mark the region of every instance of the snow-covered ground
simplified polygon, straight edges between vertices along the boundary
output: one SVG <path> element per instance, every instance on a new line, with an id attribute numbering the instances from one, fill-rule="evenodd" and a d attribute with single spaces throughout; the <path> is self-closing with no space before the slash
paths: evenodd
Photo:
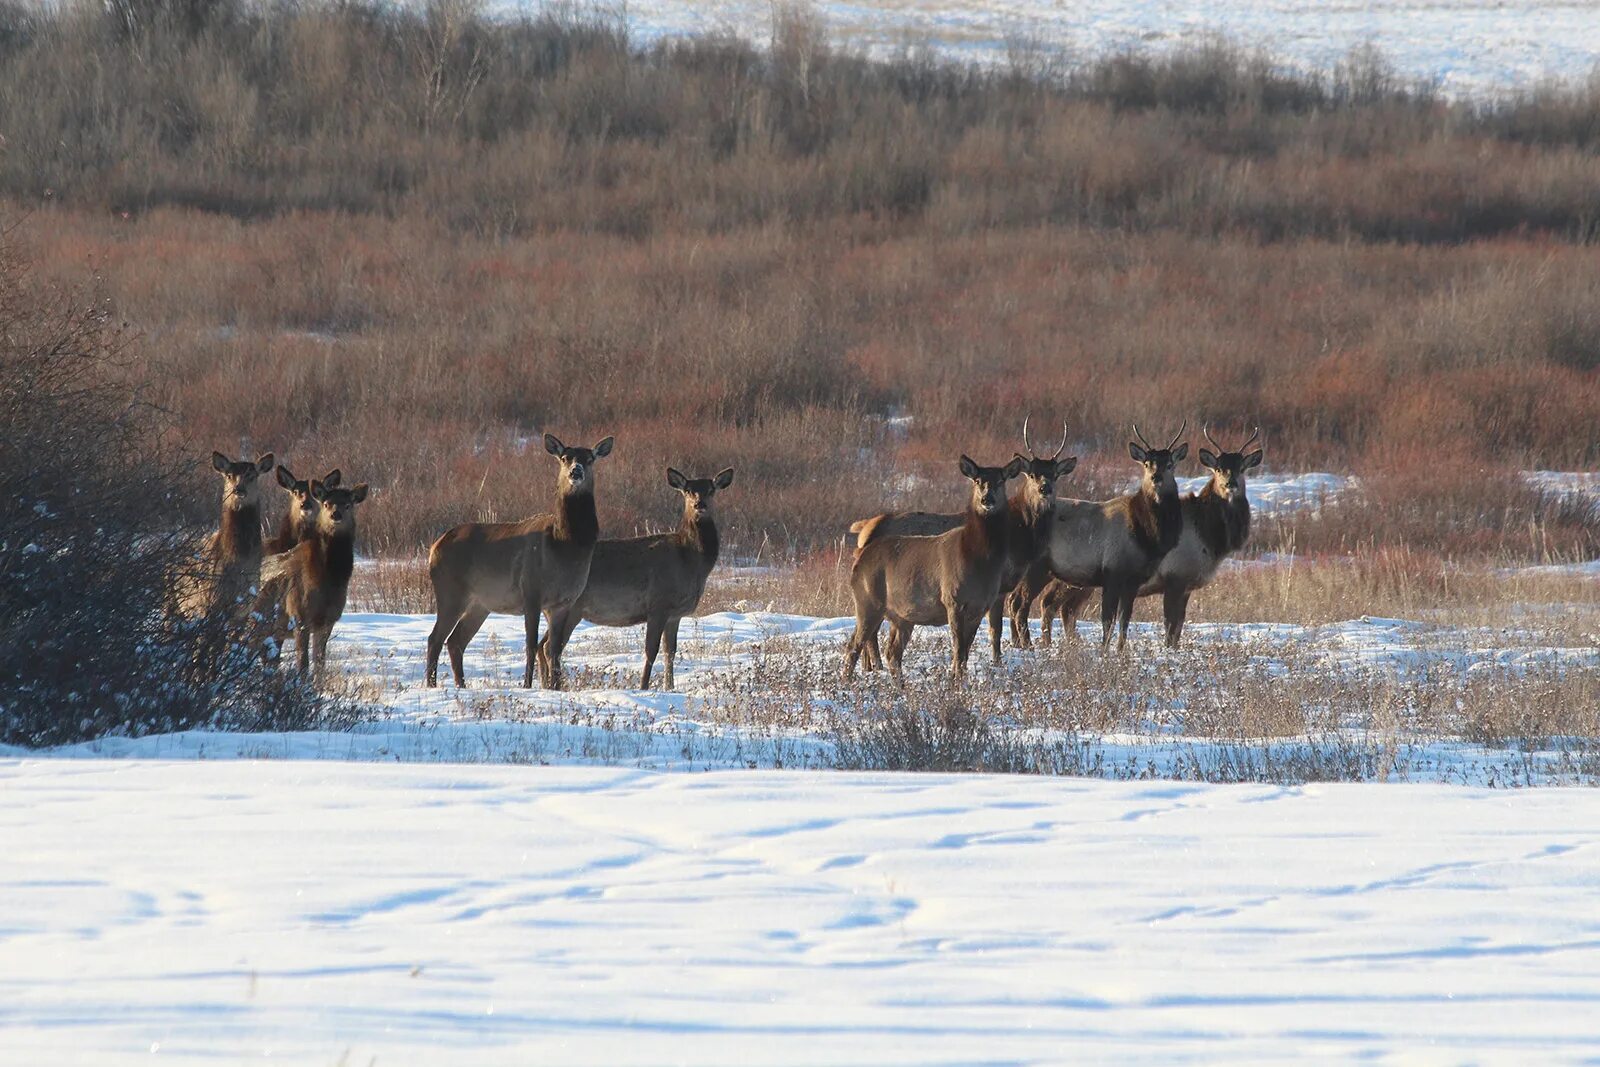
<path id="1" fill-rule="evenodd" d="M 815 5 L 836 40 L 882 55 L 914 42 L 928 42 L 945 51 L 985 61 L 1004 61 L 1012 42 L 1030 38 L 1045 48 L 1091 55 L 1127 48 L 1160 50 L 1202 42 L 1218 34 L 1245 45 L 1262 47 L 1283 61 L 1301 68 L 1329 71 L 1359 45 L 1376 44 L 1405 78 L 1427 80 L 1453 96 L 1481 96 L 1529 89 L 1545 78 L 1586 78 L 1600 56 L 1600 7 L 1588 0 L 1382 0 L 1378 2 L 1283 0 L 1101 0 L 1069 4 L 1040 0 L 821 0 Z M 768 39 L 774 5 L 765 0 L 629 0 L 623 10 L 638 36 L 647 40 L 663 36 L 731 30 L 756 41 Z"/>
<path id="2" fill-rule="evenodd" d="M 0 762 L 0 983 L 0 1061 L 18 1065 L 159 1062 L 342 1064 L 794 1063 L 1293 1062 L 1583 1062 L 1600 1046 L 1600 791 L 1548 790 L 1512 794 L 1436 786 L 1227 787 L 1006 777 L 764 772 L 670 775 L 617 769 L 24 760 Z"/>
<path id="3" fill-rule="evenodd" d="M 383 716 L 349 731 L 244 734 L 199 730 L 140 737 L 111 737 L 51 750 L 54 757 L 166 759 L 293 759 L 469 763 L 595 764 L 678 770 L 751 767 L 831 767 L 839 764 L 839 723 L 832 712 L 893 705 L 898 693 L 880 681 L 863 681 L 854 692 L 862 704 L 841 707 L 836 674 L 853 620 L 754 612 L 713 614 L 684 622 L 674 692 L 634 689 L 642 656 L 642 628 L 578 627 L 566 652 L 567 692 L 520 689 L 525 633 L 520 619 L 493 615 L 467 652 L 468 689 L 456 690 L 442 665 L 442 688 L 422 688 L 423 650 L 432 617 L 351 613 L 336 628 L 329 659 L 357 683 L 361 698 L 381 705 Z M 1600 756 L 1555 737 L 1541 748 L 1485 746 L 1373 719 L 1354 696 L 1348 714 L 1309 732 L 1260 737 L 1214 736 L 1185 725 L 1193 693 L 1165 689 L 1139 668 L 1163 660 L 1177 671 L 1213 671 L 1217 657 L 1246 665 L 1262 684 L 1289 674 L 1359 684 L 1364 679 L 1436 679 L 1600 668 L 1600 650 L 1591 641 L 1559 648 L 1531 641 L 1514 626 L 1491 631 L 1385 618 L 1364 618 L 1316 628 L 1281 624 L 1194 624 L 1185 637 L 1200 652 L 1182 660 L 1160 649 L 1155 623 L 1135 624 L 1133 673 L 1123 679 L 1127 701 L 1146 706 L 1145 716 L 1094 730 L 1021 730 L 1018 737 L 1062 751 L 1057 763 L 1074 773 L 1111 777 L 1225 775 L 1218 768 L 1305 759 L 1363 761 L 1368 777 L 1478 784 L 1547 784 L 1594 778 Z M 987 666 L 986 633 L 973 657 L 971 698 L 1005 720 L 1016 687 L 1031 684 L 1039 662 L 1007 645 L 1001 668 Z M 920 629 L 907 658 L 907 676 L 936 684 L 948 672 L 947 634 L 932 627 Z M 1079 623 L 1082 638 L 1097 641 L 1099 624 Z M 0 757 L 26 754 L 0 745 Z"/>

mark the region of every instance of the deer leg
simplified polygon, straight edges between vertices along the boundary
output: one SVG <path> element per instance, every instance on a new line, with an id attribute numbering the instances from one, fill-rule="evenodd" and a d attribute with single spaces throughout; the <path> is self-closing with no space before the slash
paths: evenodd
<path id="1" fill-rule="evenodd" d="M 645 642 L 645 658 L 640 685 L 640 689 L 648 689 L 653 666 L 658 654 L 664 627 L 664 619 L 654 616 L 647 619 Z"/>
<path id="2" fill-rule="evenodd" d="M 447 602 L 445 597 L 438 595 L 436 621 L 427 641 L 426 684 L 428 688 L 437 687 L 437 669 L 440 653 L 462 616 L 465 606 L 456 604 L 453 599 Z M 458 670 L 457 675 L 457 684 L 461 686 L 461 678 Z"/>
<path id="3" fill-rule="evenodd" d="M 900 620 L 894 620 L 891 625 L 885 656 L 889 671 L 897 681 L 903 681 L 902 668 L 904 653 L 914 629 L 914 624 Z"/>
<path id="4" fill-rule="evenodd" d="M 1044 612 L 1047 618 L 1059 613 L 1063 629 L 1063 640 L 1075 639 L 1077 635 L 1076 623 L 1080 611 L 1094 593 L 1093 587 L 1073 587 L 1062 584 L 1047 596 Z"/>
<path id="5" fill-rule="evenodd" d="M 1025 607 L 1019 611 L 1018 605 L 1022 603 L 1020 596 L 1021 591 L 1024 587 L 1024 583 L 1020 583 L 1013 592 L 1001 598 L 1010 621 L 1013 646 L 1023 649 L 1031 649 L 1033 645 L 1031 630 L 1028 619 L 1028 614 Z"/>
<path id="6" fill-rule="evenodd" d="M 1038 589 L 1026 578 L 1013 591 L 1007 600 L 1012 620 L 1014 640 L 1025 642 L 1022 647 L 1032 647 L 1032 638 L 1029 625 L 1029 617 L 1034 603 L 1038 596 Z M 1051 643 L 1049 620 L 1047 616 L 1042 622 L 1040 638 L 1040 644 L 1045 647 L 1049 647 Z"/>
<path id="7" fill-rule="evenodd" d="M 966 674 L 966 666 L 977 631 L 983 620 L 983 613 L 978 611 L 965 616 L 956 605 L 948 605 L 947 611 L 952 633 L 953 653 L 953 679 L 962 679 Z"/>
<path id="8" fill-rule="evenodd" d="M 1173 649 L 1178 648 L 1186 618 L 1187 607 L 1191 590 L 1174 586 L 1167 589 L 1164 594 L 1163 604 L 1166 627 L 1166 646 Z"/>
<path id="9" fill-rule="evenodd" d="M 331 635 L 331 625 L 319 628 L 311 635 L 313 648 L 314 678 L 320 682 L 325 676 L 327 643 Z"/>
<path id="10" fill-rule="evenodd" d="M 1102 650 L 1108 649 L 1112 633 L 1117 620 L 1117 613 L 1121 597 L 1121 585 L 1108 584 L 1101 589 Z"/>
<path id="11" fill-rule="evenodd" d="M 445 642 L 455 683 L 458 688 L 464 688 L 464 651 L 486 620 L 489 612 L 474 604 L 456 623 Z M 437 659 L 436 652 L 433 659 Z"/>
<path id="12" fill-rule="evenodd" d="M 295 635 L 298 671 L 303 677 L 310 677 L 310 634 L 308 628 L 302 624 L 296 628 Z"/>
<path id="13" fill-rule="evenodd" d="M 1127 634 L 1133 613 L 1138 590 L 1138 585 L 1131 585 L 1122 590 L 1117 602 L 1118 626 L 1119 631 L 1118 644 L 1119 653 L 1124 652 L 1126 648 Z M 1102 590 L 1102 597 L 1106 596 L 1109 590 Z"/>
<path id="14" fill-rule="evenodd" d="M 524 619 L 525 623 L 525 662 L 523 678 L 523 688 L 532 689 L 534 670 L 537 656 L 541 615 L 536 597 L 530 597 L 525 605 Z"/>
<path id="15" fill-rule="evenodd" d="M 991 641 L 992 662 L 996 667 L 1002 663 L 1001 644 L 1003 625 L 1003 596 L 997 595 L 986 611 Z"/>
<path id="16" fill-rule="evenodd" d="M 867 670 L 876 670 L 880 659 L 877 646 L 878 631 L 882 622 L 882 616 L 868 603 L 862 599 L 858 592 L 856 607 L 856 626 L 847 644 L 843 679 L 848 680 L 852 677 L 858 661 L 865 655 L 865 665 Z"/>
<path id="17" fill-rule="evenodd" d="M 681 622 L 681 617 L 675 617 L 667 620 L 664 632 L 665 660 L 664 688 L 669 691 L 674 689 L 674 666 L 679 626 Z"/>

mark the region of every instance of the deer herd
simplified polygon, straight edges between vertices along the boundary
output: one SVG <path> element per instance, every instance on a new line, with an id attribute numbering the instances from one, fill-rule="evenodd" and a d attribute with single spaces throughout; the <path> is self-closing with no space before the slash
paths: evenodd
<path id="1" fill-rule="evenodd" d="M 1076 468 L 1077 457 L 1064 457 L 1067 431 L 1047 457 L 1033 448 L 1029 419 L 1022 427 L 1024 449 L 1002 466 L 983 466 L 962 454 L 958 468 L 971 487 L 962 512 L 884 512 L 851 525 L 856 547 L 849 582 L 857 618 L 845 650 L 844 677 L 885 666 L 898 681 L 909 639 L 918 624 L 950 627 L 953 675 L 962 676 L 980 625 L 987 618 L 993 662 L 1000 663 L 1003 620 L 1009 615 L 1013 644 L 1031 647 L 1029 619 L 1035 601 L 1042 607 L 1041 643 L 1049 646 L 1055 616 L 1072 635 L 1078 612 L 1096 590 L 1101 594 L 1102 647 L 1109 646 L 1114 628 L 1122 650 L 1137 597 L 1162 594 L 1167 645 L 1178 646 L 1192 593 L 1212 581 L 1224 559 L 1244 546 L 1251 525 L 1245 475 L 1262 463 L 1259 430 L 1235 450 L 1225 449 L 1208 432 L 1197 456 L 1211 477 L 1200 491 L 1180 496 L 1175 473 L 1189 451 L 1182 428 L 1162 447 L 1154 447 L 1134 425 L 1129 451 L 1141 474 L 1134 490 L 1099 502 L 1059 497 L 1056 485 Z M 691 478 L 669 466 L 666 483 L 682 497 L 682 518 L 675 532 L 601 540 L 595 500 L 596 467 L 614 448 L 609 436 L 591 448 L 571 447 L 546 432 L 543 447 L 558 463 L 552 510 L 524 521 L 459 524 L 431 544 L 427 566 L 438 610 L 426 647 L 426 684 L 436 686 L 440 653 L 447 650 L 455 685 L 465 687 L 464 652 L 492 611 L 523 616 L 526 634 L 523 686 L 562 687 L 561 656 L 579 621 L 607 627 L 646 626 L 641 688 L 647 689 L 664 643 L 664 687 L 672 689 L 679 623 L 697 610 L 720 549 L 713 499 L 734 482 L 731 467 L 710 478 Z M 220 522 L 199 551 L 198 566 L 174 585 L 176 607 L 188 618 L 225 615 L 249 619 L 273 650 L 293 636 L 301 674 L 323 671 L 329 635 L 344 611 L 355 560 L 356 509 L 369 496 L 366 483 L 345 488 L 338 468 L 318 479 L 300 480 L 270 453 L 236 461 L 217 451 L 211 461 L 223 484 Z M 289 499 L 276 534 L 263 537 L 262 483 L 271 471 Z M 879 649 L 883 622 L 890 624 L 885 648 Z"/>

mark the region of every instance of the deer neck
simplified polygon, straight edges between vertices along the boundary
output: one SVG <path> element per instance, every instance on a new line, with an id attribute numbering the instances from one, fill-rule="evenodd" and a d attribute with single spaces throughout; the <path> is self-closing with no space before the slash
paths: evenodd
<path id="1" fill-rule="evenodd" d="M 253 554 L 259 556 L 262 546 L 260 507 L 258 503 L 247 503 L 232 507 L 223 505 L 219 527 L 218 550 L 221 558 L 225 560 L 237 560 L 247 558 Z"/>
<path id="2" fill-rule="evenodd" d="M 1024 488 L 1011 498 L 1008 505 L 1010 544 L 1014 558 L 1030 561 L 1038 557 L 1048 543 L 1055 514 L 1053 504 L 1031 488 Z"/>
<path id="3" fill-rule="evenodd" d="M 332 532 L 318 531 L 312 540 L 315 570 L 324 582 L 334 585 L 347 585 L 353 573 L 354 561 L 354 529 L 345 529 Z"/>
<path id="4" fill-rule="evenodd" d="M 1202 525 L 1201 533 L 1214 554 L 1219 556 L 1238 551 L 1248 539 L 1251 522 L 1251 513 L 1247 495 L 1243 490 L 1235 501 L 1217 489 L 1209 480 L 1197 497 Z"/>
<path id="5" fill-rule="evenodd" d="M 1147 553 L 1157 556 L 1164 555 L 1177 545 L 1183 529 L 1183 511 L 1182 502 L 1175 483 L 1160 484 L 1145 478 L 1133 499 L 1132 515 L 1138 540 Z"/>
<path id="6" fill-rule="evenodd" d="M 578 547 L 592 547 L 598 538 L 598 518 L 592 488 L 558 493 L 555 523 L 550 534 L 556 540 L 566 542 Z"/>
<path id="7" fill-rule="evenodd" d="M 1008 533 L 1010 510 L 1004 503 L 985 514 L 981 514 L 969 503 L 962 528 L 961 543 L 964 555 L 971 559 L 997 556 L 1006 551 L 1008 544 Z"/>
<path id="8" fill-rule="evenodd" d="M 699 554 L 708 570 L 715 565 L 720 550 L 720 537 L 717 525 L 711 513 L 698 514 L 686 507 L 677 536 L 680 545 Z"/>

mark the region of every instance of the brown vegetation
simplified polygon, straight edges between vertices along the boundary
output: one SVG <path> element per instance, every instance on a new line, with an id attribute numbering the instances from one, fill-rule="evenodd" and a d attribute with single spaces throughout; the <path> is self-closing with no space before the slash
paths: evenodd
<path id="1" fill-rule="evenodd" d="M 1047 410 L 1080 429 L 1085 460 L 1062 494 L 1099 497 L 1126 488 L 1119 427 L 1124 421 L 1263 426 L 1277 467 L 1354 470 L 1364 493 L 1294 532 L 1259 521 L 1252 541 L 1313 554 L 1379 553 L 1401 540 L 1457 558 L 1537 561 L 1591 556 L 1599 548 L 1587 516 L 1537 496 L 1508 472 L 1593 465 L 1600 403 L 1600 280 L 1592 269 L 1600 184 L 1600 97 L 1590 85 L 1489 105 L 1451 104 L 1399 83 L 1367 52 L 1325 77 L 1291 75 L 1221 44 L 1162 59 L 1122 54 L 1044 75 L 1018 67 L 985 71 L 915 55 L 883 64 L 836 52 L 804 12 L 780 18 L 769 52 L 716 36 L 638 48 L 615 20 L 564 9 L 529 20 L 485 20 L 455 0 L 412 11 L 354 3 L 243 7 L 220 0 L 124 0 L 117 4 L 0 12 L 0 194 L 25 211 L 48 279 L 100 271 L 108 298 L 146 339 L 138 350 L 194 450 L 241 438 L 300 463 L 360 462 L 380 489 L 362 523 L 365 554 L 409 557 L 458 521 L 519 519 L 540 509 L 545 479 L 532 442 L 547 424 L 616 430 L 619 456 L 599 512 L 611 536 L 669 523 L 675 510 L 658 477 L 665 463 L 717 470 L 738 453 L 746 486 L 725 513 L 725 558 L 768 561 L 825 551 L 855 518 L 891 507 L 955 508 L 949 443 L 1009 453 L 1019 412 Z"/>

